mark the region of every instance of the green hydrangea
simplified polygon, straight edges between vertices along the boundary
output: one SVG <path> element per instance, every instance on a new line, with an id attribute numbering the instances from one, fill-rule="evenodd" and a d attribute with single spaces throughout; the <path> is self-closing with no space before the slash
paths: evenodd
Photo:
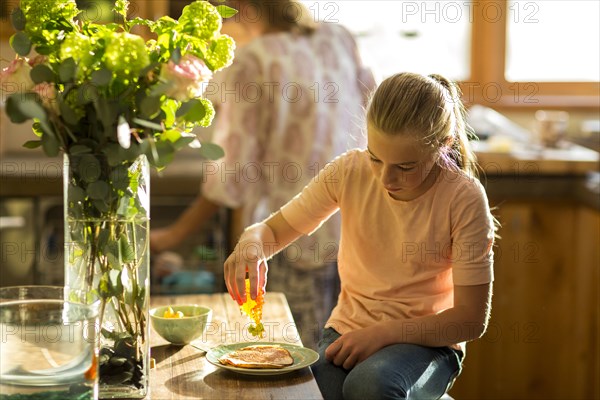
<path id="1" fill-rule="evenodd" d="M 118 76 L 137 76 L 142 69 L 149 65 L 149 58 L 148 53 L 144 39 L 140 36 L 123 32 L 115 32 L 105 38 L 107 43 L 103 58 L 104 65 Z"/>
<path id="2" fill-rule="evenodd" d="M 222 19 L 216 8 L 206 1 L 198 1 L 188 5 L 183 8 L 182 14 L 178 21 L 177 30 L 189 33 L 192 36 L 207 40 L 210 40 L 216 37 L 222 26 Z"/>
<path id="3" fill-rule="evenodd" d="M 221 35 L 211 43 L 211 45 L 205 55 L 205 61 L 210 68 L 214 71 L 217 71 L 229 66 L 232 62 L 234 57 L 235 44 L 234 39 L 227 35 Z"/>
<path id="4" fill-rule="evenodd" d="M 78 75 L 81 79 L 91 68 L 93 63 L 93 43 L 91 38 L 82 34 L 74 32 L 67 35 L 61 45 L 60 50 L 60 60 L 63 61 L 69 58 L 73 58 L 78 67 Z"/>
<path id="5" fill-rule="evenodd" d="M 210 100 L 203 98 L 198 98 L 198 99 L 202 104 L 204 106 L 205 112 L 205 116 L 198 122 L 200 126 L 206 127 L 210 126 L 215 115 L 215 110 Z"/>
<path id="6" fill-rule="evenodd" d="M 77 8 L 75 0 L 67 0 L 59 2 L 55 0 L 21 0 L 20 7 L 23 12 L 27 17 L 25 27 L 25 32 L 30 35 L 47 37 L 57 35 L 61 31 L 69 31 L 69 26 L 75 26 L 73 21 L 80 11 Z M 47 30 L 48 22 L 56 26 L 53 35 Z"/>

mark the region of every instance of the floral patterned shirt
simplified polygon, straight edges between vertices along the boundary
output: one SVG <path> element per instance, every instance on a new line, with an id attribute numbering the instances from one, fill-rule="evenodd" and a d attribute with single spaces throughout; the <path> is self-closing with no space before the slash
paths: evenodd
<path id="1" fill-rule="evenodd" d="M 314 33 L 308 36 L 295 36 L 289 33 L 272 33 L 260 37 L 237 50 L 233 65 L 215 76 L 204 93 L 218 107 L 212 140 L 224 148 L 226 157 L 215 162 L 205 164 L 203 168 L 203 194 L 208 200 L 234 208 L 242 208 L 241 222 L 244 227 L 264 219 L 301 191 L 306 184 L 331 160 L 349 149 L 365 147 L 364 110 L 367 97 L 375 85 L 372 73 L 362 65 L 355 42 L 350 33 L 340 25 L 322 23 Z M 310 236 L 301 238 L 286 250 L 287 257 L 303 268 L 314 268 L 325 263 L 336 261 L 339 236 L 339 219 L 334 218 Z"/>

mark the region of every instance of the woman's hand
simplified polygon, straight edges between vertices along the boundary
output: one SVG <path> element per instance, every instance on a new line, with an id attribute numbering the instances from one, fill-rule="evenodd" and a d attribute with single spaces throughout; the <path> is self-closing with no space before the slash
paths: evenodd
<path id="1" fill-rule="evenodd" d="M 157 254 L 174 248 L 179 245 L 182 240 L 175 230 L 171 227 L 152 229 L 150 233 L 150 250 L 153 254 Z"/>
<path id="2" fill-rule="evenodd" d="M 240 305 L 244 304 L 247 298 L 245 286 L 246 272 L 250 281 L 250 297 L 254 300 L 257 296 L 259 288 L 265 288 L 266 284 L 267 268 L 267 258 L 260 232 L 262 227 L 259 224 L 246 230 L 235 247 L 232 253 L 226 260 L 224 264 L 224 276 L 227 289 L 233 299 Z"/>
<path id="3" fill-rule="evenodd" d="M 385 346 L 385 342 L 381 338 L 381 328 L 375 326 L 371 326 L 346 333 L 341 336 L 330 345 L 325 351 L 326 359 L 337 365 L 349 370 Z"/>

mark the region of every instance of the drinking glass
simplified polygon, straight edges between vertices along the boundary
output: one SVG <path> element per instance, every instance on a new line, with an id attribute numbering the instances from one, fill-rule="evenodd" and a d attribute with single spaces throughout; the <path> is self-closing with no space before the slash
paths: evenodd
<path id="1" fill-rule="evenodd" d="M 50 286 L 20 286 L 0 288 L 0 400 L 7 400 L 76 400 L 98 399 L 98 350 L 97 339 L 99 327 L 97 319 L 100 301 L 94 301 L 87 305 L 80 296 L 92 296 L 92 293 L 71 293 L 67 299 L 64 287 Z"/>
<path id="2" fill-rule="evenodd" d="M 557 111 L 539 110 L 535 112 L 536 126 L 536 130 L 538 138 L 543 146 L 550 148 L 555 148 L 559 147 L 560 142 L 567 137 L 569 114 L 564 111 Z"/>

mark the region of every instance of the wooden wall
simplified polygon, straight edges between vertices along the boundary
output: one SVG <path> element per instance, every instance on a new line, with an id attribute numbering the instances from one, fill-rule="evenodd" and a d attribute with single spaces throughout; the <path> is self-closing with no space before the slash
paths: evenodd
<path id="1" fill-rule="evenodd" d="M 463 372 L 449 394 L 458 399 L 600 399 L 599 307 L 600 265 L 600 212 L 586 207 L 568 202 L 530 201 L 509 201 L 499 205 L 498 216 L 502 224 L 495 260 L 495 277 L 492 315 L 489 328 L 484 337 L 468 345 Z"/>

